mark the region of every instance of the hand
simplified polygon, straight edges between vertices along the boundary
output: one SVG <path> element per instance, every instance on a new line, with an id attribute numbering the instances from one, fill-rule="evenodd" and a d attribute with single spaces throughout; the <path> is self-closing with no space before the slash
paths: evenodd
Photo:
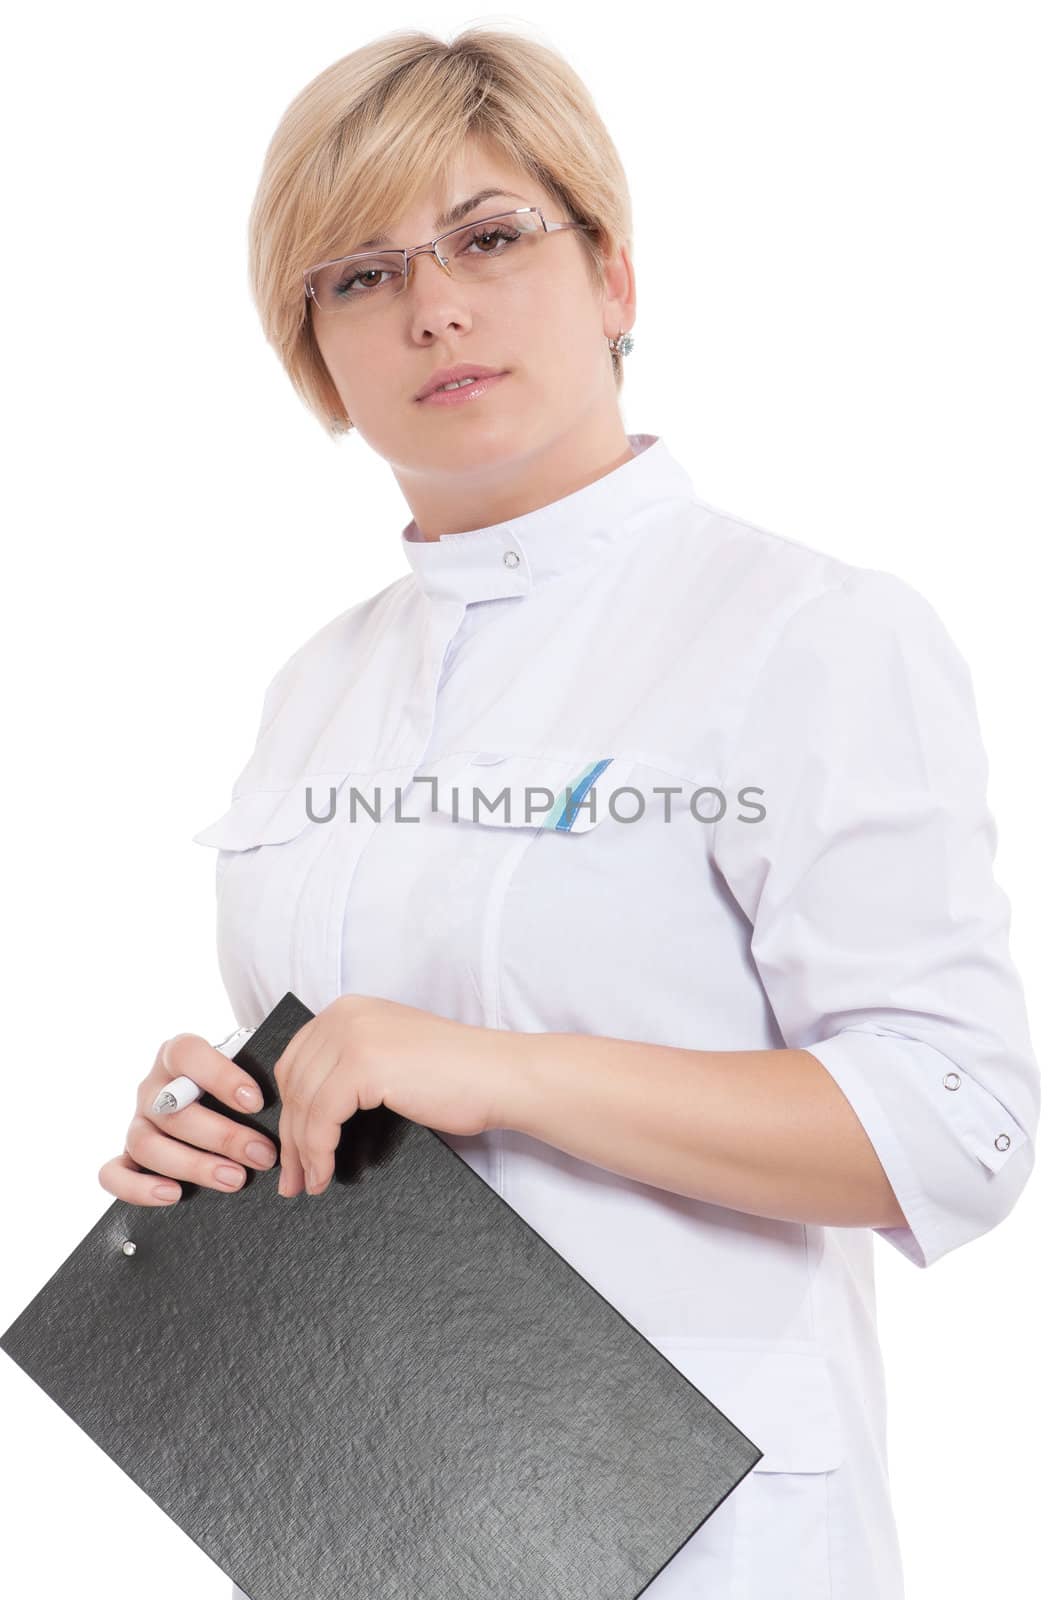
<path id="1" fill-rule="evenodd" d="M 137 1110 L 128 1128 L 124 1152 L 105 1163 L 99 1172 L 99 1183 L 112 1195 L 138 1205 L 161 1205 L 180 1199 L 183 1192 L 177 1184 L 160 1182 L 160 1175 L 185 1179 L 200 1186 L 231 1192 L 241 1187 L 247 1177 L 242 1161 L 260 1170 L 270 1169 L 278 1158 L 273 1140 L 196 1102 L 171 1115 L 159 1116 L 150 1110 L 160 1090 L 174 1077 L 186 1075 L 217 1099 L 247 1113 L 261 1109 L 262 1097 L 255 1080 L 199 1035 L 183 1033 L 162 1044 L 151 1070 L 137 1088 Z M 254 1098 L 246 1104 L 237 1091 L 249 1088 Z M 219 1154 L 229 1159 L 223 1164 L 213 1158 Z"/>
<path id="2" fill-rule="evenodd" d="M 356 1112 L 384 1105 L 401 1116 L 441 1132 L 474 1135 L 497 1125 L 506 1074 L 524 1035 L 458 1023 L 434 1013 L 379 998 L 352 994 L 340 996 L 299 1029 L 280 1056 L 273 1073 L 283 1103 L 278 1126 L 281 1144 L 281 1174 L 278 1192 L 284 1197 L 324 1191 L 332 1177 L 342 1124 Z"/>

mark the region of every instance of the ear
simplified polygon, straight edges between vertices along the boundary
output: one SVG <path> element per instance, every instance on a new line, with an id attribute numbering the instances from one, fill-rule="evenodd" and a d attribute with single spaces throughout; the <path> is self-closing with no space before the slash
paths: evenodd
<path id="1" fill-rule="evenodd" d="M 622 330 L 628 332 L 633 326 L 636 315 L 636 292 L 634 270 L 627 246 L 620 246 L 614 254 L 603 263 L 603 333 L 611 339 Z"/>

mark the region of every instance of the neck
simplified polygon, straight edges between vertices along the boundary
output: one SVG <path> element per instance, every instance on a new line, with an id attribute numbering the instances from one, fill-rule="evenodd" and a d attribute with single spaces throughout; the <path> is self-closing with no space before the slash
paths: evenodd
<path id="1" fill-rule="evenodd" d="M 553 502 L 608 474 L 633 455 L 621 419 L 615 410 L 605 419 L 588 419 L 586 427 L 557 433 L 539 444 L 516 449 L 486 446 L 473 464 L 449 461 L 444 464 L 419 467 L 391 465 L 423 541 L 430 542 L 451 533 L 468 532 L 500 523 Z"/>

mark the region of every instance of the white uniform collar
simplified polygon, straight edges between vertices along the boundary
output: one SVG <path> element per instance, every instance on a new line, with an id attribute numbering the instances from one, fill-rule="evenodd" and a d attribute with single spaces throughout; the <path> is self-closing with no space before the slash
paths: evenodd
<path id="1" fill-rule="evenodd" d="M 414 519 L 407 523 L 400 536 L 401 548 L 421 589 L 430 597 L 470 602 L 528 594 L 535 586 L 606 555 L 612 545 L 642 524 L 641 514 L 664 501 L 695 499 L 696 492 L 691 478 L 657 435 L 638 433 L 626 435 L 635 455 L 605 475 L 566 496 L 503 522 L 470 531 L 445 534 L 435 540 L 424 540 Z"/>

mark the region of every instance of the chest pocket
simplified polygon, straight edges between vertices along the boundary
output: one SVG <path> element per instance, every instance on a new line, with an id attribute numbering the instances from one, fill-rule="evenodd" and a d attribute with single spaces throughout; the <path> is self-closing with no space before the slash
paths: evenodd
<path id="1" fill-rule="evenodd" d="M 281 787 L 252 788 L 234 797 L 226 811 L 193 836 L 193 842 L 218 850 L 216 881 L 218 891 L 236 857 L 258 860 L 274 869 L 280 862 L 275 848 L 305 836 L 303 850 L 314 848 L 337 821 L 342 821 L 347 803 L 348 773 L 317 773 L 303 776 Z"/>
<path id="2" fill-rule="evenodd" d="M 385 857 L 403 884 L 403 921 L 416 932 L 406 938 L 403 958 L 419 989 L 437 998 L 436 1010 L 492 1028 L 574 1027 L 597 985 L 607 982 L 599 956 L 603 927 L 617 935 L 615 905 L 622 886 L 611 863 L 630 849 L 633 831 L 616 821 L 610 810 L 610 797 L 631 772 L 633 759 L 623 753 L 495 751 L 456 754 L 424 765 L 425 774 L 439 776 L 426 829 L 409 831 L 409 840 L 382 839 L 370 853 L 370 901 L 380 903 Z M 400 951 L 391 946 L 388 971 L 371 970 L 382 980 L 395 970 Z"/>
<path id="3" fill-rule="evenodd" d="M 334 923 L 313 911 L 321 905 L 319 882 L 339 883 L 347 857 L 365 844 L 370 829 L 345 827 L 349 772 L 305 774 L 282 788 L 252 788 L 234 797 L 227 811 L 192 837 L 194 842 L 217 850 L 217 943 L 220 971 L 238 1021 L 255 1025 L 290 988 L 316 1012 L 335 997 Z"/>
<path id="4" fill-rule="evenodd" d="M 307 828 L 324 824 L 334 800 L 337 816 L 344 802 L 343 793 L 348 773 L 307 776 L 290 785 L 275 789 L 253 789 L 234 797 L 228 810 L 193 836 L 192 841 L 227 852 L 241 852 L 265 845 L 285 843 Z"/>
<path id="5" fill-rule="evenodd" d="M 582 835 L 611 817 L 610 801 L 614 791 L 626 784 L 634 765 L 634 757 L 621 755 L 594 756 L 484 752 L 472 757 L 439 784 L 439 808 L 453 820 L 474 823 L 487 827 Z"/>

